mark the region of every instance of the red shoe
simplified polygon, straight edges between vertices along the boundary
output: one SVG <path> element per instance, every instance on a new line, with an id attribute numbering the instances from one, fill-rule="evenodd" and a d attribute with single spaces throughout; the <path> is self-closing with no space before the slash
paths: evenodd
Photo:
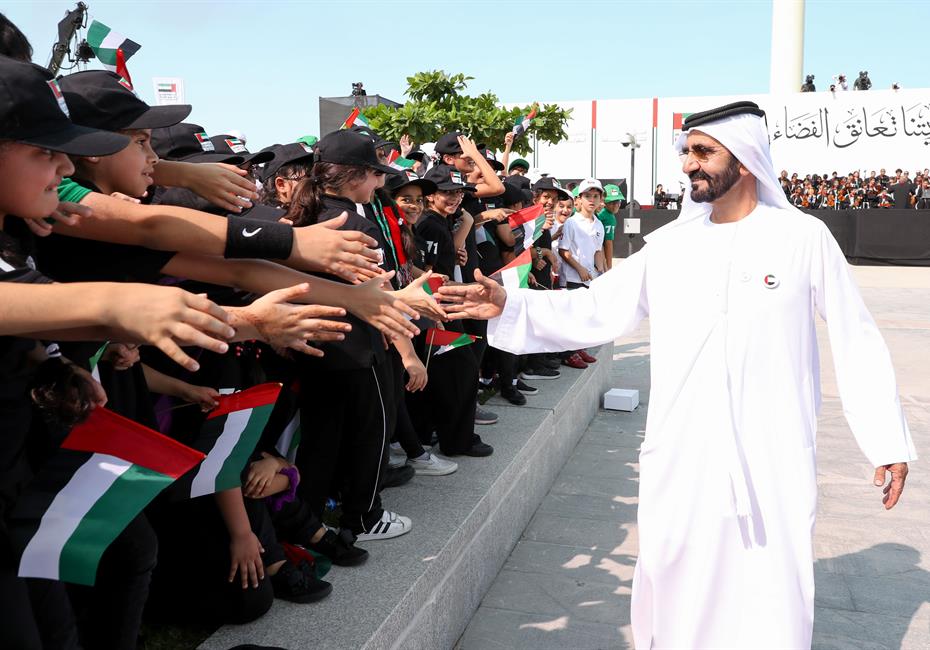
<path id="1" fill-rule="evenodd" d="M 581 358 L 578 353 L 573 353 L 572 355 L 562 360 L 562 364 L 569 367 L 582 370 L 587 368 L 589 366 Z"/>
<path id="2" fill-rule="evenodd" d="M 578 355 L 585 363 L 590 364 L 597 362 L 597 358 L 591 355 L 584 350 L 579 350 L 577 353 Z"/>

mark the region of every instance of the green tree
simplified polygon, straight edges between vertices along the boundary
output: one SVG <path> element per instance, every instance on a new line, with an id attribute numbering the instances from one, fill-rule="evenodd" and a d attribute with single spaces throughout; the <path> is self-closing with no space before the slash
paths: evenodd
<path id="1" fill-rule="evenodd" d="M 478 143 L 487 143 L 492 150 L 503 150 L 505 135 L 511 131 L 516 120 L 530 110 L 531 106 L 504 109 L 495 94 L 488 92 L 475 96 L 466 95 L 467 83 L 474 78 L 460 73 L 451 75 L 439 70 L 418 73 L 407 79 L 408 87 L 405 94 L 409 101 L 397 109 L 382 105 L 365 109 L 365 116 L 374 130 L 387 139 L 397 142 L 402 135 L 407 134 L 416 142 L 435 142 L 442 134 L 455 130 L 461 131 Z M 532 151 L 532 134 L 540 141 L 555 144 L 567 138 L 565 131 L 571 111 L 552 104 L 540 105 L 528 132 L 515 140 L 512 149 L 516 154 L 525 155 Z"/>

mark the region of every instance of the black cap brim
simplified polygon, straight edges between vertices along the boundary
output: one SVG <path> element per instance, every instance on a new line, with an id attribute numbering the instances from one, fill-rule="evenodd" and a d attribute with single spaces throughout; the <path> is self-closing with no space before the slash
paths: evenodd
<path id="1" fill-rule="evenodd" d="M 45 131 L 30 137 L 14 138 L 18 142 L 74 156 L 108 156 L 123 150 L 129 145 L 131 139 L 117 133 L 105 131 L 79 125 L 68 123 L 65 128 L 49 132 Z"/>
<path id="2" fill-rule="evenodd" d="M 243 163 L 245 159 L 241 156 L 218 153 L 203 152 L 205 153 L 195 153 L 179 159 L 181 162 L 202 163 L 223 163 L 237 166 Z"/>
<path id="3" fill-rule="evenodd" d="M 449 182 L 451 183 L 447 183 L 437 184 L 437 191 L 450 191 L 463 190 L 467 193 L 473 193 L 477 191 L 476 186 L 468 184 L 469 185 L 462 185 Z"/>
<path id="4" fill-rule="evenodd" d="M 366 164 L 365 166 L 375 170 L 381 171 L 387 174 L 399 174 L 403 173 L 402 171 L 390 166 L 378 164 Z"/>
<path id="5" fill-rule="evenodd" d="M 406 182 L 396 187 L 390 188 L 390 192 L 393 196 L 404 188 L 412 185 L 420 187 L 423 194 L 425 196 L 435 193 L 438 189 L 435 182 L 421 178 Z"/>
<path id="6" fill-rule="evenodd" d="M 246 155 L 243 161 L 245 163 L 250 163 L 254 165 L 265 163 L 275 159 L 275 153 L 272 151 L 260 151 L 255 153 Z"/>
<path id="7" fill-rule="evenodd" d="M 192 105 L 166 105 L 164 106 L 151 106 L 147 110 L 126 126 L 120 127 L 123 129 L 144 129 L 167 128 L 178 124 L 184 121 L 190 114 L 192 110 Z"/>

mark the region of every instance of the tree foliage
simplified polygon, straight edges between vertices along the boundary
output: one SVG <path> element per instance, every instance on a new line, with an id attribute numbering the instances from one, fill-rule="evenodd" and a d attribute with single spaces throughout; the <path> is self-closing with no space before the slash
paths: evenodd
<path id="1" fill-rule="evenodd" d="M 492 150 L 503 150 L 505 135 L 511 131 L 516 120 L 530 110 L 531 106 L 503 108 L 495 94 L 488 92 L 475 96 L 465 94 L 468 82 L 474 78 L 460 73 L 451 75 L 439 70 L 418 73 L 407 79 L 408 87 L 405 93 L 409 101 L 397 109 L 382 105 L 365 109 L 365 116 L 374 130 L 387 139 L 396 142 L 406 133 L 416 142 L 435 142 L 442 134 L 455 130 L 461 131 L 477 143 L 486 143 Z M 527 133 L 515 139 L 512 149 L 516 154 L 525 155 L 532 151 L 532 134 L 540 141 L 555 144 L 567 138 L 565 131 L 571 111 L 552 104 L 540 105 Z"/>

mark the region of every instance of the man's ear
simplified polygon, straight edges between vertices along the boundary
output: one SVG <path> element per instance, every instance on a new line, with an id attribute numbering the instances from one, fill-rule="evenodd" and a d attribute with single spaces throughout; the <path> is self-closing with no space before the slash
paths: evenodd
<path id="1" fill-rule="evenodd" d="M 89 156 L 80 158 L 78 159 L 84 163 L 93 164 L 97 164 L 101 161 L 99 156 Z"/>

